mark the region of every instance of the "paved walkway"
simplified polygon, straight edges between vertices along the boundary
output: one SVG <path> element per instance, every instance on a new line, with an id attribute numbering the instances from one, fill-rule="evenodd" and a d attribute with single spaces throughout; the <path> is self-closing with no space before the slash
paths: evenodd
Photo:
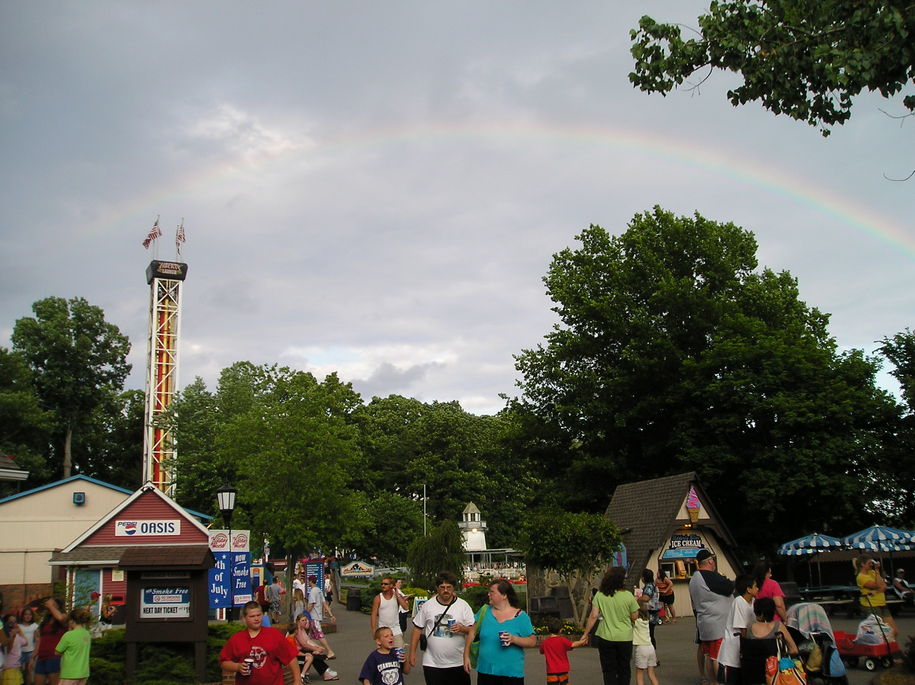
<path id="1" fill-rule="evenodd" d="M 696 661 L 695 624 L 692 618 L 657 627 L 658 657 L 661 663 L 657 673 L 661 685 L 698 685 L 699 679 Z M 369 617 L 359 612 L 347 611 L 343 605 L 334 603 L 334 612 L 338 619 L 338 632 L 326 636 L 338 657 L 330 664 L 339 674 L 342 682 L 354 682 L 365 658 L 375 645 L 371 638 Z M 601 685 L 602 681 L 597 649 L 584 647 L 571 653 L 570 658 L 572 668 L 570 683 Z M 526 682 L 530 685 L 545 683 L 544 659 L 535 648 L 526 652 Z M 897 620 L 902 636 L 915 635 L 915 614 L 909 609 L 905 615 Z M 866 685 L 874 675 L 859 667 L 849 670 L 849 685 Z M 857 621 L 834 617 L 832 621 L 833 630 L 856 632 Z M 422 669 L 418 668 L 406 677 L 407 684 L 423 685 Z M 900 645 L 904 645 L 908 637 L 900 637 Z M 636 680 L 633 672 L 632 684 Z"/>

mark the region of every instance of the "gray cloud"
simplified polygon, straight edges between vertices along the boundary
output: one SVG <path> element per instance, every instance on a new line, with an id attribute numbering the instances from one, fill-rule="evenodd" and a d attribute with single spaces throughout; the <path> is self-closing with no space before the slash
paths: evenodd
<path id="1" fill-rule="evenodd" d="M 106 1 L 68 5 L 39 0 L 5 5 L 0 26 L 0 125 L 5 153 L 0 160 L 0 251 L 0 345 L 34 300 L 51 295 L 87 297 L 132 338 L 132 387 L 143 387 L 148 293 L 143 272 L 152 255 L 139 244 L 157 214 L 165 231 L 158 255 L 171 258 L 174 226 L 184 217 L 188 235 L 182 330 L 182 383 L 199 375 L 213 385 L 220 369 L 240 359 L 339 373 L 365 393 L 460 401 L 471 411 L 497 411 L 514 386 L 513 354 L 537 344 L 553 322 L 541 280 L 552 254 L 573 243 L 575 234 L 592 222 L 620 233 L 634 214 L 659 204 L 673 211 L 737 223 L 757 233 L 761 263 L 797 275 L 803 299 L 832 314 L 832 330 L 841 346 L 873 348 L 873 341 L 912 325 L 915 286 L 912 184 L 888 184 L 881 173 L 911 166 L 910 132 L 891 123 L 877 109 L 891 104 L 870 96 L 859 97 L 852 121 L 825 140 L 814 130 L 751 105 L 732 109 L 722 95 L 734 79 L 717 74 L 696 91 L 648 97 L 629 86 L 628 32 L 643 12 L 691 24 L 704 3 L 671 1 L 644 7 L 594 3 L 510 2 L 443 6 L 412 0 L 398 4 L 203 1 L 128 4 Z"/>

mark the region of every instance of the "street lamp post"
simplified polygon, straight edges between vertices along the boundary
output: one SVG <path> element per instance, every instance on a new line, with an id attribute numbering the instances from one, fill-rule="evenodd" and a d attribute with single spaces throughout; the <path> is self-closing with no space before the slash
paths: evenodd
<path id="1" fill-rule="evenodd" d="M 232 551 L 232 536 L 231 521 L 232 515 L 235 505 L 237 490 L 226 481 L 223 486 L 218 489 L 216 493 L 219 508 L 223 517 L 224 523 L 228 530 L 229 571 L 230 599 L 230 604 L 227 615 L 229 617 L 234 608 L 234 579 L 233 575 L 234 567 Z"/>

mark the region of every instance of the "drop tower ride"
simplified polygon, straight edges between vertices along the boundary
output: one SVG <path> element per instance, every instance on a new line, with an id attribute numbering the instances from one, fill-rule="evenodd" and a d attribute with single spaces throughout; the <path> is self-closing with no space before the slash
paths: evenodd
<path id="1" fill-rule="evenodd" d="M 180 319 L 181 315 L 181 288 L 187 274 L 188 264 L 176 261 L 161 261 L 153 259 L 146 270 L 147 283 L 150 287 L 144 432 L 143 481 L 149 482 L 170 497 L 174 497 L 174 461 L 176 453 L 172 432 L 164 425 L 163 417 L 178 389 Z"/>

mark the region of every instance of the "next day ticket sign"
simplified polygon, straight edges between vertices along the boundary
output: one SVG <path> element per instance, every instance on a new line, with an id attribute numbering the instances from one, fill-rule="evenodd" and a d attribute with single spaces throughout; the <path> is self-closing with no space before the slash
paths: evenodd
<path id="1" fill-rule="evenodd" d="M 144 588 L 141 593 L 140 618 L 190 618 L 190 588 L 185 586 L 175 586 L 177 587 Z"/>

